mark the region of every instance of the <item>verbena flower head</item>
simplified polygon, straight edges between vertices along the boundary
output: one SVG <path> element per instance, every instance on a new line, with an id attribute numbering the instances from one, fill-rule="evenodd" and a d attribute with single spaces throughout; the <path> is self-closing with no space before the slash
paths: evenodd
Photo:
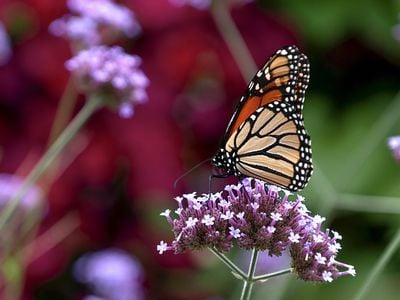
<path id="1" fill-rule="evenodd" d="M 144 299 L 143 290 L 141 284 L 143 273 L 142 268 L 138 261 L 127 253 L 119 249 L 112 248 L 97 252 L 86 254 L 78 260 L 74 266 L 74 274 L 77 280 L 91 287 L 96 296 L 88 296 L 87 299 L 98 299 L 121 300 Z"/>
<path id="2" fill-rule="evenodd" d="M 10 41 L 7 33 L 3 24 L 0 21 L 0 65 L 5 65 L 3 64 L 7 63 L 11 56 L 11 50 Z"/>
<path id="3" fill-rule="evenodd" d="M 390 149 L 391 149 L 396 160 L 400 161 L 400 136 L 393 136 L 388 139 L 388 145 Z"/>
<path id="4" fill-rule="evenodd" d="M 207 247 L 211 247 L 224 252 L 229 251 L 235 243 L 241 248 L 267 251 L 272 256 L 280 256 L 286 249 L 290 250 L 293 268 L 301 279 L 312 281 L 329 281 L 345 274 L 355 275 L 354 267 L 335 261 L 340 245 L 338 241 L 341 237 L 328 229 L 323 231 L 321 227 L 324 218 L 318 216 L 311 216 L 303 202 L 304 198 L 300 196 L 295 196 L 288 192 L 255 179 L 243 179 L 242 184 L 226 186 L 224 191 L 215 194 L 198 196 L 194 193 L 177 197 L 178 207 L 173 218 L 169 209 L 161 214 L 165 216 L 172 227 L 175 237 L 174 241 L 169 245 L 163 241 L 156 247 L 160 254 L 169 250 L 179 253 L 188 250 L 197 250 Z"/>
<path id="5" fill-rule="evenodd" d="M 149 80 L 140 68 L 141 60 L 138 56 L 126 54 L 121 47 L 96 46 L 85 50 L 80 51 L 77 55 L 66 62 L 66 68 L 73 73 L 85 91 L 92 93 L 99 93 L 104 97 L 109 97 L 111 106 L 118 106 L 121 117 L 132 117 L 134 105 L 146 102 L 147 98 L 146 89 L 149 83 Z"/>
<path id="6" fill-rule="evenodd" d="M 10 201 L 20 188 L 23 183 L 23 178 L 15 175 L 8 174 L 2 173 L 0 176 L 0 207 L 3 207 Z M 19 208 L 21 213 L 26 213 L 33 210 L 37 208 L 43 204 L 43 193 L 41 189 L 36 186 L 32 186 L 25 194 L 21 200 L 20 199 Z"/>
<path id="7" fill-rule="evenodd" d="M 50 26 L 50 31 L 55 35 L 62 36 L 87 46 L 95 45 L 104 42 L 103 38 L 105 31 L 110 30 L 113 32 L 121 32 L 129 37 L 133 37 L 140 33 L 141 28 L 132 11 L 121 5 L 117 4 L 110 0 L 70 0 L 66 3 L 73 14 L 69 14 L 53 22 Z"/>
<path id="8" fill-rule="evenodd" d="M 210 7 L 212 0 L 169 0 L 173 5 L 180 6 L 188 5 L 201 10 L 207 9 Z M 254 1 L 252 0 L 231 0 L 229 1 L 233 4 L 244 4 Z"/>

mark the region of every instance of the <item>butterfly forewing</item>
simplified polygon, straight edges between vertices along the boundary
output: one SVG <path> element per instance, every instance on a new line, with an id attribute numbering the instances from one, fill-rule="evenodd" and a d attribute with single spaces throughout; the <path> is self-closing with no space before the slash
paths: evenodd
<path id="1" fill-rule="evenodd" d="M 250 82 L 246 91 L 240 101 L 231 119 L 224 137 L 228 138 L 232 133 L 236 131 L 243 122 L 260 107 L 277 100 L 282 100 L 288 102 L 294 103 L 293 110 L 301 111 L 304 100 L 304 94 L 308 84 L 309 78 L 309 65 L 307 57 L 299 51 L 297 47 L 293 46 L 287 46 L 278 50 L 265 64 L 256 74 Z"/>
<path id="2" fill-rule="evenodd" d="M 222 168 L 229 174 L 254 177 L 279 186 L 295 191 L 305 187 L 312 173 L 311 140 L 304 127 L 302 112 L 304 100 L 304 94 L 309 82 L 309 65 L 307 57 L 294 46 L 288 46 L 278 50 L 256 74 L 250 83 L 244 95 L 241 99 L 226 131 L 221 148 L 213 160 L 215 165 Z"/>

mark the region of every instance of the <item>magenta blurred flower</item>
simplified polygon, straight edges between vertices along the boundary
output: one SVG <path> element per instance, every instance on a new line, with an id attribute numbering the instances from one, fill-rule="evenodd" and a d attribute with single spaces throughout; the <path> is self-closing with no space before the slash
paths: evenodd
<path id="1" fill-rule="evenodd" d="M 137 55 L 128 55 L 119 47 L 96 46 L 85 50 L 80 51 L 77 55 L 66 62 L 66 68 L 73 73 L 85 91 L 101 94 L 102 97 L 109 97 L 111 102 L 110 105 L 118 107 L 120 115 L 126 118 L 133 115 L 134 105 L 143 103 L 147 101 L 147 96 L 146 89 L 149 84 L 149 80 L 140 68 L 141 60 Z"/>
<path id="2" fill-rule="evenodd" d="M 74 264 L 74 275 L 76 279 L 92 288 L 96 296 L 89 296 L 85 299 L 129 300 L 135 300 L 144 299 L 144 295 L 141 282 L 143 278 L 143 270 L 139 262 L 133 257 L 126 252 L 115 248 L 111 248 L 105 250 L 84 255 Z"/>
<path id="3" fill-rule="evenodd" d="M 388 145 L 390 149 L 391 149 L 396 160 L 400 161 L 400 136 L 393 136 L 388 139 Z"/>
<path id="4" fill-rule="evenodd" d="M 291 194 L 274 186 L 268 186 L 262 181 L 248 178 L 243 180 L 242 184 L 225 186 L 225 192 L 219 192 L 214 194 L 198 196 L 194 193 L 176 197 L 179 207 L 174 213 L 178 216 L 174 219 L 170 216 L 171 211 L 167 210 L 161 214 L 166 217 L 173 229 L 175 239 L 170 246 L 163 241 L 156 247 L 160 254 L 168 250 L 172 250 L 176 253 L 180 253 L 186 250 L 197 250 L 207 247 L 211 247 L 223 252 L 229 251 L 233 246 L 235 240 L 240 248 L 267 251 L 270 256 L 280 256 L 289 247 L 292 258 L 292 267 L 301 279 L 312 281 L 328 281 L 347 274 L 355 275 L 354 267 L 335 261 L 340 245 L 337 240 L 341 238 L 337 233 L 329 230 L 321 231 L 321 224 L 325 218 L 318 216 L 311 216 L 303 202 L 304 198 L 298 195 L 294 201 L 289 200 Z"/>
<path id="5" fill-rule="evenodd" d="M 0 173 L 0 206 L 3 207 L 7 204 L 10 199 L 14 196 L 21 186 L 23 182 L 23 178 L 15 175 Z M 43 193 L 41 189 L 36 186 L 32 186 L 21 200 L 19 206 L 22 212 L 28 212 L 37 208 L 43 203 Z"/>
<path id="6" fill-rule="evenodd" d="M 57 36 L 62 36 L 77 42 L 85 46 L 90 46 L 99 44 L 103 42 L 102 35 L 105 29 L 110 29 L 124 33 L 127 37 L 133 37 L 140 33 L 141 28 L 134 15 L 129 9 L 110 0 L 69 0 L 67 4 L 69 8 L 74 15 L 68 14 L 50 24 L 50 31 Z"/>
<path id="7" fill-rule="evenodd" d="M 0 21 L 0 65 L 5 65 L 3 64 L 7 63 L 11 56 L 11 47 L 9 37 L 3 24 Z"/>

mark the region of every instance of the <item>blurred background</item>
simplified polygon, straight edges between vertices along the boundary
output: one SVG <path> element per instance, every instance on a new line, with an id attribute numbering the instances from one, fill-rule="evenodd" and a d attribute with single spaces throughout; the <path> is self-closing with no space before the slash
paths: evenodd
<path id="1" fill-rule="evenodd" d="M 2 263 L 3 278 L 2 291 L 20 289 L 19 299 L 83 299 L 94 291 L 77 273 L 83 271 L 76 266 L 91 253 L 106 251 L 121 253 L 130 259 L 134 266 L 139 297 L 125 299 L 238 299 L 241 285 L 216 258 L 207 252 L 159 255 L 155 248 L 160 240 L 170 241 L 174 238 L 169 225 L 159 214 L 167 208 L 176 209 L 173 197 L 183 193 L 207 192 L 211 166 L 206 164 L 187 175 L 173 188 L 174 180 L 199 162 L 214 155 L 236 104 L 247 85 L 209 10 L 176 5 L 166 0 L 127 0 L 119 2 L 133 11 L 142 29 L 138 37 L 118 41 L 128 52 L 139 55 L 143 60 L 142 67 L 150 81 L 148 103 L 136 107 L 132 119 L 122 119 L 114 111 L 102 110 L 92 118 L 38 185 L 44 192 L 44 203 L 33 231 L 13 246 L 12 256 Z M 387 137 L 400 134 L 400 58 L 399 1 L 358 0 L 354 1 L 260 0 L 231 7 L 231 15 L 258 67 L 279 48 L 294 43 L 310 58 L 311 80 L 306 96 L 304 112 L 306 128 L 312 137 L 315 171 L 308 187 L 301 192 L 311 212 L 327 217 L 330 228 L 340 232 L 343 238 L 339 260 L 354 265 L 357 271 L 357 277 L 343 277 L 329 284 L 309 284 L 287 275 L 256 286 L 254 299 L 352 299 L 400 225 L 400 166 L 387 146 Z M 74 93 L 64 62 L 73 55 L 68 41 L 50 34 L 48 28 L 51 22 L 68 12 L 65 1 L 37 0 L 1 0 L 0 18 L 11 39 L 11 57 L 0 68 L 0 174 L 26 175 L 43 153 L 49 143 L 55 117 L 65 90 Z M 398 250 L 364 299 L 399 300 L 400 256 Z M 71 106 L 76 113 L 85 101 L 81 94 Z M 284 257 L 265 264 L 287 266 L 291 263 Z M 215 181 L 213 189 L 217 190 L 232 179 Z M 239 262 L 247 256 L 239 252 L 231 256 Z"/>

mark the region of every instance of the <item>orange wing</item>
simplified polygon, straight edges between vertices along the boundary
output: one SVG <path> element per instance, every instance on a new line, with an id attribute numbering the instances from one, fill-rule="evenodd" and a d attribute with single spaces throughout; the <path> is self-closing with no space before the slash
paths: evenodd
<path id="1" fill-rule="evenodd" d="M 288 102 L 288 106 L 294 111 L 301 112 L 303 106 L 305 89 L 307 88 L 309 79 L 309 65 L 307 57 L 299 51 L 296 46 L 287 46 L 278 50 L 256 74 L 250 82 L 244 96 L 242 97 L 228 126 L 223 142 L 223 145 L 235 131 L 259 108 L 275 101 L 283 101 Z"/>

